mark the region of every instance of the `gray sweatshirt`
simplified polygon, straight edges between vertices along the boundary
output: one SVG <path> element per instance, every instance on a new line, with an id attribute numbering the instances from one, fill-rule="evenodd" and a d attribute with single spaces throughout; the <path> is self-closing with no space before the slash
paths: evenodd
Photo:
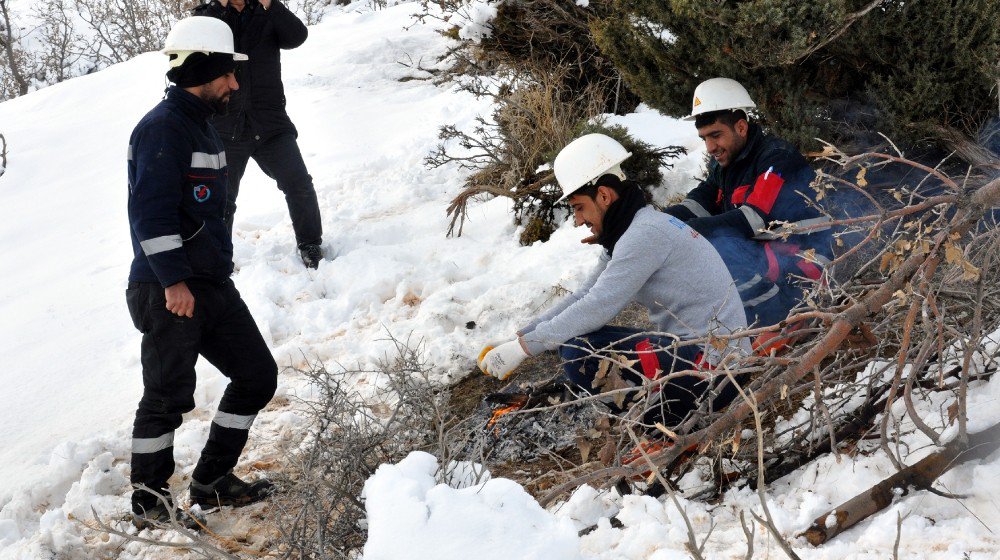
<path id="1" fill-rule="evenodd" d="M 596 268 L 575 292 L 535 319 L 520 331 L 531 354 L 554 349 L 572 338 L 584 335 L 605 326 L 633 299 L 645 306 L 658 331 L 670 333 L 684 340 L 702 337 L 710 333 L 727 334 L 746 327 L 745 313 L 733 280 L 720 256 L 705 238 L 676 218 L 647 206 L 639 210 L 628 228 L 615 245 L 612 258 L 604 251 Z M 711 362 L 717 363 L 724 352 L 707 344 L 702 350 Z M 745 338 L 731 344 L 746 354 L 750 352 L 750 342 Z"/>

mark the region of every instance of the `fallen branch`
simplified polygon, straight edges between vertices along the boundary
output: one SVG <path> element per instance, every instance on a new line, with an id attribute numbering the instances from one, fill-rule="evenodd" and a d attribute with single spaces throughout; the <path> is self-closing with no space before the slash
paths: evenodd
<path id="1" fill-rule="evenodd" d="M 929 490 L 934 481 L 950 468 L 967 461 L 986 457 L 1000 447 L 1000 424 L 996 424 L 984 431 L 969 435 L 967 445 L 958 438 L 954 439 L 941 450 L 928 456 L 914 464 L 899 471 L 892 476 L 832 510 L 816 518 L 811 527 L 802 534 L 814 546 L 820 545 L 891 504 L 897 489 L 904 491 L 911 487 L 924 490 Z"/>

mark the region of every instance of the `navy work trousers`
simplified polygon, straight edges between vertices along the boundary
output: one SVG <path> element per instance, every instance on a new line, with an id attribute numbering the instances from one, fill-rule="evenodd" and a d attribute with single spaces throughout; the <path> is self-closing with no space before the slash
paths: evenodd
<path id="1" fill-rule="evenodd" d="M 706 396 L 713 395 L 712 409 L 723 407 L 730 403 L 737 394 L 736 388 L 723 377 L 719 379 L 712 378 L 710 366 L 702 360 L 701 349 L 695 345 L 670 348 L 675 339 L 646 334 L 636 328 L 606 326 L 598 330 L 568 341 L 559 348 L 566 376 L 571 382 L 590 394 L 599 394 L 608 387 L 595 387 L 596 377 L 602 360 L 610 359 L 613 353 L 636 363 L 629 368 L 622 367 L 620 371 L 623 381 L 638 389 L 626 399 L 624 407 L 628 407 L 636 398 L 645 380 L 684 370 L 699 370 L 697 374 L 679 376 L 664 383 L 648 402 L 643 421 L 649 424 L 660 422 L 667 426 L 677 426 L 693 411 L 697 410 Z M 617 413 L 623 410 L 609 402 L 609 407 Z"/>
<path id="2" fill-rule="evenodd" d="M 126 293 L 127 304 L 135 327 L 143 333 L 141 351 L 143 394 L 138 406 L 133 429 L 131 483 L 145 485 L 154 490 L 166 491 L 168 478 L 174 473 L 173 433 L 182 424 L 182 414 L 193 410 L 196 381 L 195 364 L 200 354 L 230 379 L 210 428 L 209 436 L 193 475 L 194 480 L 209 484 L 228 472 L 235 466 L 248 438 L 249 427 L 256 415 L 272 398 L 277 385 L 277 366 L 248 309 L 232 281 L 221 284 L 189 279 L 187 285 L 196 300 L 193 318 L 177 316 L 166 309 L 164 289 L 157 283 L 129 283 Z M 136 489 L 132 497 L 133 511 L 138 513 L 157 504 L 156 496 Z"/>
<path id="3" fill-rule="evenodd" d="M 316 191 L 303 159 L 294 132 L 285 132 L 262 140 L 252 135 L 236 140 L 224 138 L 228 172 L 228 196 L 225 221 L 231 233 L 232 230 L 240 184 L 249 160 L 253 158 L 263 172 L 275 181 L 285 197 L 298 247 L 322 243 L 322 226 Z"/>
<path id="4" fill-rule="evenodd" d="M 811 285 L 810 281 L 820 280 L 823 267 L 799 255 L 808 248 L 781 241 L 760 241 L 747 238 L 738 232 L 721 229 L 706 238 L 715 248 L 726 265 L 733 278 L 743 303 L 748 325 L 765 326 L 777 324 L 788 316 L 792 309 L 802 304 Z M 816 259 L 828 258 L 829 249 L 814 251 Z"/>

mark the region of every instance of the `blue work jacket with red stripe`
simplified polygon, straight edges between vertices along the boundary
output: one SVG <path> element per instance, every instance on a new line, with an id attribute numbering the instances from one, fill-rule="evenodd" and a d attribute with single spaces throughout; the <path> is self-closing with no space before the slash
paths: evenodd
<path id="1" fill-rule="evenodd" d="M 740 235 L 763 242 L 769 260 L 796 261 L 796 270 L 790 272 L 816 279 L 821 273 L 814 260 L 823 262 L 832 256 L 830 229 L 822 224 L 829 219 L 818 209 L 815 190 L 809 186 L 816 175 L 803 156 L 789 142 L 763 133 L 758 125 L 750 123 L 746 145 L 729 166 L 723 167 L 713 159 L 709 164 L 707 178 L 691 191 L 682 203 L 669 207 L 665 211 L 683 220 L 690 226 L 710 239 L 725 231 L 725 235 Z M 813 224 L 819 228 L 806 233 L 784 236 L 775 235 L 774 221 L 798 224 Z M 780 272 L 776 266 L 770 266 L 766 276 L 778 282 Z M 794 256 L 814 248 L 816 258 L 800 259 Z"/>
<path id="2" fill-rule="evenodd" d="M 208 120 L 214 111 L 205 101 L 182 89 L 174 86 L 169 88 L 164 99 L 140 120 L 130 137 L 128 164 L 128 212 L 134 256 L 129 277 L 133 282 L 157 282 L 165 287 L 190 278 L 199 278 L 220 282 L 226 280 L 233 272 L 232 241 L 223 219 L 227 196 L 227 174 L 225 154 L 221 140 Z"/>

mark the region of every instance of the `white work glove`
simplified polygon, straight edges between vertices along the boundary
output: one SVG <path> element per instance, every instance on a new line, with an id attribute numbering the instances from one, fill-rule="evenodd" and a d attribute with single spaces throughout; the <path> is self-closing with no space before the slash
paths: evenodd
<path id="1" fill-rule="evenodd" d="M 519 338 L 509 342 L 504 343 L 494 348 L 487 346 L 480 354 L 478 361 L 479 368 L 486 374 L 504 381 L 529 356 L 522 347 Z"/>
<path id="2" fill-rule="evenodd" d="M 494 339 L 489 341 L 484 345 L 477 358 L 477 364 L 480 368 L 482 370 L 482 366 L 483 360 L 486 354 L 490 351 L 499 346 L 500 346 L 509 340 L 507 337 L 502 339 Z M 483 371 L 485 373 L 486 373 L 484 369 Z"/>

